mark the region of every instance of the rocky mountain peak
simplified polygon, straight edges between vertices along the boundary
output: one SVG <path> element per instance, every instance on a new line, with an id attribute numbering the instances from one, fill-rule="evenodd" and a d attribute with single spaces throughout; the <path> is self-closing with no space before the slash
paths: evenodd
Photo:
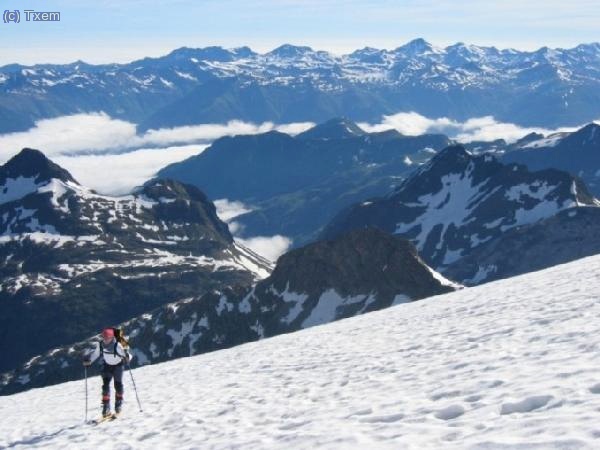
<path id="1" fill-rule="evenodd" d="M 437 153 L 432 159 L 432 165 L 436 165 L 448 167 L 449 169 L 455 166 L 463 166 L 471 161 L 472 157 L 471 153 L 466 150 L 464 146 L 460 145 L 451 145 Z"/>
<path id="2" fill-rule="evenodd" d="M 272 285 L 279 291 L 285 290 L 310 294 L 317 294 L 333 289 L 341 295 L 349 295 L 373 293 L 388 295 L 403 293 L 411 298 L 421 298 L 434 292 L 438 293 L 452 291 L 451 284 L 437 275 L 420 259 L 414 246 L 408 241 L 375 228 L 368 227 L 351 231 L 333 239 L 319 241 L 291 251 L 280 257 L 274 271 L 270 277 L 262 282 L 263 285 Z"/>
<path id="3" fill-rule="evenodd" d="M 429 53 L 433 53 L 437 52 L 434 46 L 422 38 L 416 38 L 401 46 L 394 50 L 395 53 L 401 53 L 405 54 L 410 57 L 422 55 Z"/>
<path id="4" fill-rule="evenodd" d="M 467 151 L 463 145 L 451 145 L 440 151 L 419 169 L 410 176 L 398 187 L 397 191 L 424 192 L 434 192 L 438 190 L 442 182 L 442 178 L 451 174 L 465 174 L 469 169 L 470 173 L 479 172 L 486 166 L 491 164 L 495 166 L 500 164 L 492 157 L 476 156 Z"/>
<path id="5" fill-rule="evenodd" d="M 574 145 L 586 147 L 589 146 L 596 146 L 600 148 L 600 125 L 593 122 L 568 135 L 562 140 L 561 145 L 573 146 Z"/>
<path id="6" fill-rule="evenodd" d="M 413 241 L 424 261 L 441 271 L 447 265 L 455 262 L 483 243 L 515 227 L 533 223 L 556 214 L 563 210 L 587 205 L 596 207 L 599 203 L 589 193 L 584 183 L 568 173 L 553 169 L 532 172 L 522 165 L 501 163 L 490 154 L 472 155 L 460 146 L 451 146 L 443 150 L 410 176 L 393 192 L 384 198 L 360 203 L 340 213 L 324 230 L 323 237 L 333 237 L 345 231 L 371 225 L 398 234 Z"/>
<path id="7" fill-rule="evenodd" d="M 31 178 L 35 184 L 40 184 L 55 179 L 67 182 L 77 183 L 68 171 L 49 160 L 41 151 L 29 148 L 25 148 L 6 163 L 0 167 L 0 184 L 4 184 L 7 179 L 27 178 Z"/>
<path id="8" fill-rule="evenodd" d="M 271 56 L 283 58 L 292 58 L 300 56 L 309 53 L 313 52 L 313 48 L 306 46 L 297 46 L 289 44 L 284 44 L 267 53 L 267 56 Z"/>
<path id="9" fill-rule="evenodd" d="M 332 119 L 317 125 L 304 132 L 299 134 L 297 137 L 301 139 L 340 139 L 351 138 L 364 135 L 365 131 L 360 128 L 355 122 L 343 117 Z"/>
<path id="10" fill-rule="evenodd" d="M 532 132 L 528 134 L 519 139 L 514 143 L 515 147 L 520 147 L 530 143 L 533 142 L 537 141 L 541 139 L 544 139 L 544 135 L 540 133 L 534 132 Z"/>
<path id="11" fill-rule="evenodd" d="M 193 58 L 200 60 L 217 61 L 223 62 L 230 61 L 236 56 L 230 50 L 217 46 L 209 46 L 211 47 L 199 48 L 194 48 L 182 47 L 173 51 L 164 58 L 174 61 L 180 61 L 189 60 Z"/>
<path id="12" fill-rule="evenodd" d="M 202 227 L 208 233 L 214 233 L 214 237 L 223 239 L 229 243 L 233 243 L 233 238 L 226 224 L 218 218 L 215 206 L 204 193 L 194 186 L 169 179 L 152 179 L 137 191 L 137 195 L 143 196 L 154 203 L 153 209 L 159 220 L 176 221 L 195 224 Z"/>
<path id="13" fill-rule="evenodd" d="M 0 342 L 0 352 L 5 356 L 0 362 L 1 371 L 55 345 L 65 344 L 83 337 L 84 330 L 97 329 L 108 322 L 122 321 L 164 304 L 216 288 L 239 284 L 246 286 L 269 275 L 272 266 L 260 257 L 234 242 L 226 224 L 218 218 L 215 207 L 198 188 L 170 180 L 152 180 L 130 195 L 117 197 L 102 195 L 75 183 L 69 174 L 36 150 L 24 150 L 0 169 L 4 182 L 0 187 L 0 268 L 0 329 L 16 328 L 14 339 L 28 344 L 16 347 L 6 340 Z M 50 326 L 48 321 L 32 318 L 44 316 L 50 308 L 59 319 Z M 66 326 L 77 322 L 80 327 Z"/>

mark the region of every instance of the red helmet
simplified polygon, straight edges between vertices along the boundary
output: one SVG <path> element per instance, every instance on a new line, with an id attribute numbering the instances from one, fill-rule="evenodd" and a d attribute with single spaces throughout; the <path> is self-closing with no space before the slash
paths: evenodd
<path id="1" fill-rule="evenodd" d="M 102 337 L 107 340 L 110 339 L 114 338 L 114 330 L 111 328 L 107 328 L 102 331 Z"/>

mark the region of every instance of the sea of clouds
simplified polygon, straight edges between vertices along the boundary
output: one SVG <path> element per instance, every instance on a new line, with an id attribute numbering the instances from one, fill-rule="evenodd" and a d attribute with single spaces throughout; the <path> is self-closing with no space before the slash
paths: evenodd
<path id="1" fill-rule="evenodd" d="M 154 176 L 159 170 L 167 165 L 201 153 L 211 142 L 220 137 L 241 134 L 255 134 L 273 130 L 296 134 L 309 128 L 313 123 L 301 123 L 276 125 L 272 123 L 254 124 L 234 120 L 224 124 L 206 124 L 148 131 L 141 135 L 136 133 L 136 124 L 112 118 L 103 113 L 91 113 L 66 116 L 38 121 L 34 127 L 26 131 L 0 135 L 0 162 L 4 162 L 25 147 L 41 150 L 51 159 L 68 170 L 82 184 L 95 189 L 100 193 L 116 195 L 125 194 Z"/>
<path id="2" fill-rule="evenodd" d="M 501 138 L 510 143 L 514 142 L 530 133 L 535 132 L 547 135 L 557 132 L 575 131 L 579 127 L 564 127 L 556 129 L 550 129 L 538 127 L 523 127 L 510 123 L 499 122 L 492 116 L 473 118 L 463 122 L 456 121 L 445 117 L 433 119 L 426 117 L 415 112 L 403 112 L 392 115 L 384 116 L 381 122 L 377 124 L 359 123 L 360 127 L 369 132 L 375 132 L 394 129 L 405 135 L 420 135 L 428 133 L 441 133 L 459 142 L 466 143 L 474 141 L 493 141 Z"/>
<path id="3" fill-rule="evenodd" d="M 205 124 L 147 131 L 138 135 L 135 123 L 113 118 L 102 112 L 71 115 L 37 121 L 34 127 L 26 131 L 4 134 L 0 134 L 0 163 L 4 163 L 24 147 L 39 149 L 55 162 L 70 171 L 79 182 L 104 194 L 117 195 L 125 194 L 153 177 L 163 167 L 201 153 L 216 139 L 225 136 L 244 134 L 257 134 L 275 130 L 294 135 L 306 130 L 315 124 L 310 122 L 279 124 L 268 122 L 257 124 L 233 120 L 223 124 Z M 418 135 L 428 133 L 441 133 L 460 142 L 503 140 L 512 142 L 532 132 L 548 135 L 555 132 L 572 131 L 577 128 L 562 128 L 554 130 L 532 127 L 521 127 L 515 124 L 498 122 L 491 116 L 475 118 L 460 122 L 447 118 L 429 118 L 414 112 L 403 112 L 383 117 L 380 123 L 358 123 L 366 131 L 371 132 L 395 129 L 406 135 Z M 222 199 L 216 202 L 221 218 L 228 223 L 232 232 L 242 243 L 273 261 L 292 244 L 286 236 L 261 236 L 240 238 L 239 225 L 232 219 L 252 209 L 232 199 Z"/>
<path id="4" fill-rule="evenodd" d="M 290 134 L 297 134 L 313 126 L 310 122 L 284 124 L 265 123 L 256 124 L 234 120 L 224 124 L 205 124 L 147 131 L 137 135 L 135 123 L 113 118 L 103 113 L 89 113 L 39 120 L 34 127 L 26 131 L 0 135 L 0 162 L 4 162 L 23 148 L 27 147 L 39 149 L 56 162 L 70 171 L 79 182 L 106 194 L 124 194 L 155 175 L 157 171 L 167 165 L 200 153 L 217 138 L 240 134 L 256 134 L 276 130 Z M 559 131 L 571 131 L 575 128 L 562 128 L 555 130 L 532 127 L 521 127 L 515 124 L 498 122 L 492 116 L 469 119 L 463 123 L 446 118 L 428 118 L 414 112 L 405 112 L 383 117 L 379 124 L 359 123 L 361 127 L 369 132 L 395 129 L 406 135 L 417 135 L 427 133 L 442 133 L 461 142 L 480 140 L 490 141 L 501 138 L 512 142 L 534 131 L 546 135 Z"/>

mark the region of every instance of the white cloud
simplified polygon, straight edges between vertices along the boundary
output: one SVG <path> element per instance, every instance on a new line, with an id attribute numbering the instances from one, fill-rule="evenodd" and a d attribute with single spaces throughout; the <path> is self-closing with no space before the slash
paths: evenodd
<path id="1" fill-rule="evenodd" d="M 236 238 L 240 243 L 267 259 L 273 262 L 276 262 L 277 258 L 286 252 L 290 247 L 292 243 L 291 239 L 280 235 L 275 235 L 269 237 L 261 236 L 249 238 L 248 239 Z"/>
<path id="2" fill-rule="evenodd" d="M 71 172 L 75 179 L 83 185 L 94 189 L 103 194 L 120 195 L 130 192 L 134 187 L 139 186 L 154 176 L 162 168 L 171 163 L 180 161 L 202 152 L 208 145 L 189 145 L 185 146 L 150 149 L 140 149 L 126 153 L 116 154 L 63 155 L 52 157 L 53 161 Z"/>
<path id="3" fill-rule="evenodd" d="M 244 227 L 233 219 L 241 215 L 252 211 L 252 208 L 239 201 L 231 201 L 227 199 L 221 199 L 214 201 L 219 218 L 228 224 L 230 231 L 237 241 L 270 261 L 275 262 L 279 256 L 286 252 L 292 244 L 292 240 L 282 235 L 266 236 L 259 236 L 242 238 L 241 235 Z"/>
<path id="4" fill-rule="evenodd" d="M 11 156 L 25 147 L 40 149 L 48 156 L 84 153 L 118 153 L 130 150 L 153 146 L 171 146 L 177 144 L 208 143 L 220 137 L 241 134 L 256 134 L 274 130 L 280 130 L 293 134 L 301 132 L 315 125 L 309 122 L 277 125 L 270 122 L 256 124 L 233 120 L 225 124 L 204 124 L 156 130 L 150 130 L 142 135 L 136 135 L 136 124 L 113 118 L 101 112 L 100 113 L 78 114 L 37 121 L 34 127 L 27 131 L 0 135 L 0 159 L 5 161 Z"/>
<path id="5" fill-rule="evenodd" d="M 147 131 L 144 135 L 136 135 L 136 124 L 113 118 L 101 113 L 78 114 L 37 121 L 34 127 L 27 131 L 0 135 L 0 163 L 5 162 L 25 147 L 40 149 L 55 162 L 69 170 L 80 183 L 106 194 L 123 194 L 154 176 L 158 170 L 167 165 L 200 153 L 214 140 L 223 136 L 241 134 L 255 134 L 277 129 L 294 135 L 313 126 L 311 122 L 276 125 L 270 122 L 255 124 L 234 120 L 224 124 L 205 124 Z"/>
<path id="6" fill-rule="evenodd" d="M 252 211 L 252 209 L 243 203 L 239 201 L 230 201 L 227 199 L 220 199 L 213 201 L 217 209 L 217 214 L 221 220 L 229 223 L 232 219 L 241 215 Z"/>
<path id="7" fill-rule="evenodd" d="M 281 131 L 290 134 L 297 134 L 306 130 L 316 124 L 310 122 L 306 122 L 276 125 L 271 122 L 265 122 L 261 124 L 254 124 L 237 120 L 233 120 L 225 124 L 206 124 L 178 127 L 169 129 L 149 130 L 146 134 L 136 139 L 145 144 L 155 144 L 162 145 L 167 143 L 186 142 L 202 140 L 207 141 L 211 141 L 223 136 L 227 136 L 243 134 L 257 134 L 275 130 Z"/>
<path id="8" fill-rule="evenodd" d="M 101 151 L 109 149 L 119 149 L 127 146 L 128 142 L 135 137 L 136 128 L 135 124 L 111 118 L 104 114 L 99 113 L 95 114 L 79 114 L 37 121 L 34 127 L 27 131 L 0 135 L 0 158 L 5 160 L 25 147 L 40 149 L 49 157 L 60 154 L 66 154 L 89 151 Z"/>
<path id="9" fill-rule="evenodd" d="M 427 133 L 441 133 L 460 142 L 468 142 L 480 140 L 485 141 L 492 141 L 498 139 L 504 139 L 508 142 L 513 142 L 530 133 L 535 132 L 547 135 L 557 132 L 574 131 L 580 127 L 564 127 L 553 130 L 539 127 L 522 127 L 517 124 L 498 122 L 492 116 L 488 116 L 470 119 L 464 122 L 459 122 L 445 117 L 433 119 L 423 116 L 415 112 L 403 112 L 394 115 L 384 116 L 382 122 L 377 124 L 362 123 L 358 124 L 366 131 L 376 132 L 394 128 L 404 135 L 419 135 Z"/>
<path id="10" fill-rule="evenodd" d="M 243 232 L 244 226 L 238 222 L 234 221 L 230 221 L 232 222 L 228 222 L 229 231 L 230 231 L 232 235 L 237 236 L 241 234 Z"/>
<path id="11" fill-rule="evenodd" d="M 396 129 L 401 133 L 407 135 L 420 135 L 435 129 L 445 128 L 451 126 L 454 122 L 447 118 L 435 119 L 430 119 L 415 112 L 403 112 L 392 115 L 387 115 L 383 116 L 383 121 L 377 124 L 359 123 L 360 127 L 369 132 L 378 132 L 390 129 Z"/>
<path id="12" fill-rule="evenodd" d="M 286 124 L 276 126 L 275 128 L 276 130 L 286 134 L 295 135 L 305 131 L 315 126 L 315 123 L 311 122 L 300 122 L 296 123 Z"/>
<path id="13" fill-rule="evenodd" d="M 278 130 L 290 134 L 297 134 L 313 126 L 310 122 L 275 125 L 270 122 L 255 124 L 235 120 L 224 124 L 205 124 L 147 131 L 144 135 L 137 135 L 135 123 L 114 119 L 103 113 L 73 115 L 37 121 L 35 127 L 27 131 L 0 135 L 0 162 L 4 162 L 24 147 L 38 148 L 60 165 L 68 169 L 79 182 L 102 193 L 116 195 L 125 194 L 154 176 L 163 167 L 201 153 L 211 141 L 226 135 L 263 133 L 272 130 Z M 534 131 L 547 135 L 557 131 L 571 131 L 577 128 L 563 128 L 556 130 L 521 127 L 515 124 L 498 122 L 491 116 L 475 118 L 460 122 L 446 118 L 431 119 L 414 112 L 404 112 L 384 117 L 380 124 L 360 123 L 361 127 L 370 132 L 393 128 L 406 135 L 417 135 L 427 133 L 443 133 L 458 141 L 491 140 L 502 138 L 510 142 Z M 265 257 L 274 261 L 291 246 L 292 241 L 284 235 L 241 237 L 243 226 L 232 219 L 253 210 L 249 206 L 237 201 L 221 199 L 215 202 L 220 218 L 228 223 L 231 231 L 238 241 Z"/>
<path id="14" fill-rule="evenodd" d="M 141 149 L 130 152 L 118 154 L 60 155 L 53 158 L 55 162 L 70 171 L 77 180 L 84 185 L 89 186 L 104 194 L 121 195 L 130 192 L 134 187 L 139 186 L 155 175 L 157 171 L 170 163 L 179 161 L 200 153 L 205 149 L 208 145 L 190 145 L 186 146 L 152 149 Z M 252 211 L 252 208 L 239 201 L 231 201 L 227 199 L 214 200 L 219 218 L 228 224 L 230 231 L 238 242 L 271 261 L 275 262 L 279 256 L 287 251 L 292 244 L 292 240 L 282 235 L 249 237 L 245 238 L 239 237 L 244 227 L 233 219 L 241 215 Z"/>

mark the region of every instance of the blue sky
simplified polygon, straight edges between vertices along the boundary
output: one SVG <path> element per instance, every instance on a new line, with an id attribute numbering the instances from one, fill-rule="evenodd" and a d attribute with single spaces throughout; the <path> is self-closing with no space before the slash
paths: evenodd
<path id="1" fill-rule="evenodd" d="M 434 44 L 442 46 L 458 42 L 533 50 L 545 45 L 552 47 L 571 47 L 579 43 L 600 41 L 600 10 L 597 0 L 478 0 L 395 0 L 346 0 L 342 1 L 322 0 L 173 0 L 162 2 L 144 0 L 0 0 L 1 10 L 27 9 L 61 12 L 61 23 L 40 23 L 0 24 L 0 63 L 68 62 L 80 59 L 90 62 L 122 62 L 146 56 L 158 56 L 180 46 L 201 47 L 211 45 L 230 47 L 248 45 L 258 51 L 267 51 L 283 43 L 301 44 L 338 53 L 344 53 L 367 45 L 382 48 L 394 48 L 416 37 L 422 37 Z"/>

